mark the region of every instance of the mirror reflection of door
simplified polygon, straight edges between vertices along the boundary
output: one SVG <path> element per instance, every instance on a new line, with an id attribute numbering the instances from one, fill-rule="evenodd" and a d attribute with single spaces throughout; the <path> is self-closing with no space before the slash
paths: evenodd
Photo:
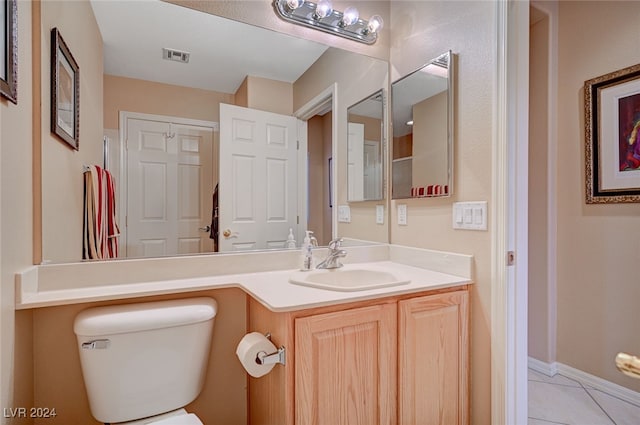
<path id="1" fill-rule="evenodd" d="M 364 124 L 359 123 L 349 122 L 348 125 L 348 187 L 348 200 L 360 200 L 364 199 L 364 188 L 365 184 L 364 173 Z"/>
<path id="2" fill-rule="evenodd" d="M 294 231 L 294 235 L 302 235 L 300 229 L 306 228 L 306 213 L 298 211 L 298 176 L 307 172 L 303 161 L 298 165 L 297 121 L 295 117 L 231 105 L 220 104 L 220 157 L 224 159 L 220 164 L 219 205 L 219 232 L 218 237 L 219 251 L 236 251 L 275 248 L 280 249 L 284 248 L 290 228 Z"/>
<path id="3" fill-rule="evenodd" d="M 380 142 L 365 140 L 363 148 L 363 169 L 364 191 L 364 199 L 382 199 L 382 159 Z"/>
<path id="4" fill-rule="evenodd" d="M 211 224 L 212 195 L 217 178 L 214 172 L 214 130 L 217 124 L 203 122 L 196 125 L 195 121 L 178 118 L 125 113 L 123 126 L 126 136 L 126 200 L 125 225 L 121 227 L 123 231 L 122 240 L 126 240 L 125 255 L 132 257 L 148 257 L 209 252 L 213 250 L 213 243 L 206 228 Z"/>
<path id="5" fill-rule="evenodd" d="M 348 202 L 383 199 L 383 168 L 382 164 L 384 100 L 381 90 L 349 107 L 347 112 L 348 120 L 348 145 L 347 162 Z"/>

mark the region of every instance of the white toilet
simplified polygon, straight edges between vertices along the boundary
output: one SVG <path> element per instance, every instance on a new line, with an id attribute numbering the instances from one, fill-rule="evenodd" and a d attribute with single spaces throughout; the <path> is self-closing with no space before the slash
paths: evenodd
<path id="1" fill-rule="evenodd" d="M 92 414 L 98 421 L 111 424 L 203 425 L 195 414 L 188 414 L 183 408 L 198 396 L 204 383 L 210 349 L 213 324 L 217 309 L 216 301 L 211 298 L 202 297 L 196 298 L 90 308 L 79 313 L 74 322 L 74 331 L 77 337 L 83 375 Z"/>

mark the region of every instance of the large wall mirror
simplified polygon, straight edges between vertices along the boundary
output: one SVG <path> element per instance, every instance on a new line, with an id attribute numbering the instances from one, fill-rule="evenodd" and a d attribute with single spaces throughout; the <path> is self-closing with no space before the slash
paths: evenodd
<path id="1" fill-rule="evenodd" d="M 332 203 L 325 193 L 330 179 L 327 159 L 333 156 L 334 169 L 333 180 L 334 202 L 346 200 L 347 107 L 388 84 L 388 62 L 375 58 L 217 16 L 159 0 L 137 1 L 72 0 L 41 3 L 42 63 L 42 99 L 45 110 L 49 99 L 49 33 L 53 27 L 59 30 L 80 68 L 80 150 L 70 150 L 50 135 L 47 110 L 42 115 L 42 262 L 75 262 L 83 259 L 83 172 L 90 165 L 106 166 L 116 181 L 117 222 L 120 229 L 118 259 L 246 250 L 285 249 L 290 228 L 299 247 L 306 228 L 315 231 L 320 243 L 325 244 L 338 232 Z M 338 91 L 313 117 L 299 118 L 296 113 L 332 86 Z M 259 155 L 250 138 L 266 133 L 267 145 Z M 283 156 L 274 156 L 275 151 L 286 146 L 289 151 Z M 225 138 L 233 139 L 235 146 L 227 150 Z M 218 227 L 217 241 L 212 236 L 212 224 Z M 300 127 L 306 130 L 305 138 L 300 139 Z M 355 73 L 344 73 L 345 64 Z M 250 165 L 261 160 L 261 168 Z"/>
<path id="2" fill-rule="evenodd" d="M 383 159 L 384 145 L 384 104 L 383 89 L 375 93 L 349 107 L 347 111 L 348 117 L 348 134 L 347 141 L 348 151 L 347 155 L 348 161 L 347 177 L 348 181 L 348 202 L 376 200 L 384 200 L 383 189 L 384 163 Z"/>
<path id="3" fill-rule="evenodd" d="M 446 52 L 410 74 L 392 83 L 392 110 L 393 140 L 392 173 L 392 199 L 424 197 L 437 197 L 450 196 L 453 191 L 453 69 L 453 57 L 451 52 Z"/>

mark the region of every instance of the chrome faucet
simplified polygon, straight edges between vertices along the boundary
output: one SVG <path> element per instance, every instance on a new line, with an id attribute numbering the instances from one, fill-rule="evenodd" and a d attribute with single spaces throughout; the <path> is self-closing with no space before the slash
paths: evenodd
<path id="1" fill-rule="evenodd" d="M 346 251 L 340 248 L 343 241 L 342 237 L 331 241 L 328 245 L 329 253 L 326 259 L 316 266 L 317 269 L 334 269 L 339 268 L 344 266 L 339 260 L 341 258 L 346 257 L 347 253 Z"/>

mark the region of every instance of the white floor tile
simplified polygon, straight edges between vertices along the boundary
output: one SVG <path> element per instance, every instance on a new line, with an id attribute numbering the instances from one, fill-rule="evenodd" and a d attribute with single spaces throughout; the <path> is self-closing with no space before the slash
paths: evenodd
<path id="1" fill-rule="evenodd" d="M 529 381 L 529 418 L 554 422 L 571 425 L 610 425 L 614 424 L 583 388 L 565 385 L 559 385 L 546 382 L 534 381 Z"/>
<path id="2" fill-rule="evenodd" d="M 536 381 L 556 384 L 561 385 L 569 386 L 582 388 L 581 384 L 574 380 L 559 374 L 557 374 L 552 377 L 550 377 L 542 373 L 529 369 L 528 372 L 528 379 L 531 381 Z"/>
<path id="3" fill-rule="evenodd" d="M 556 422 L 549 421 L 531 418 L 528 418 L 528 425 L 569 425 Z"/>
<path id="4" fill-rule="evenodd" d="M 607 413 L 617 425 L 636 425 L 640 424 L 640 407 L 634 405 L 625 401 L 609 395 L 599 390 L 590 389 L 588 392 Z"/>

